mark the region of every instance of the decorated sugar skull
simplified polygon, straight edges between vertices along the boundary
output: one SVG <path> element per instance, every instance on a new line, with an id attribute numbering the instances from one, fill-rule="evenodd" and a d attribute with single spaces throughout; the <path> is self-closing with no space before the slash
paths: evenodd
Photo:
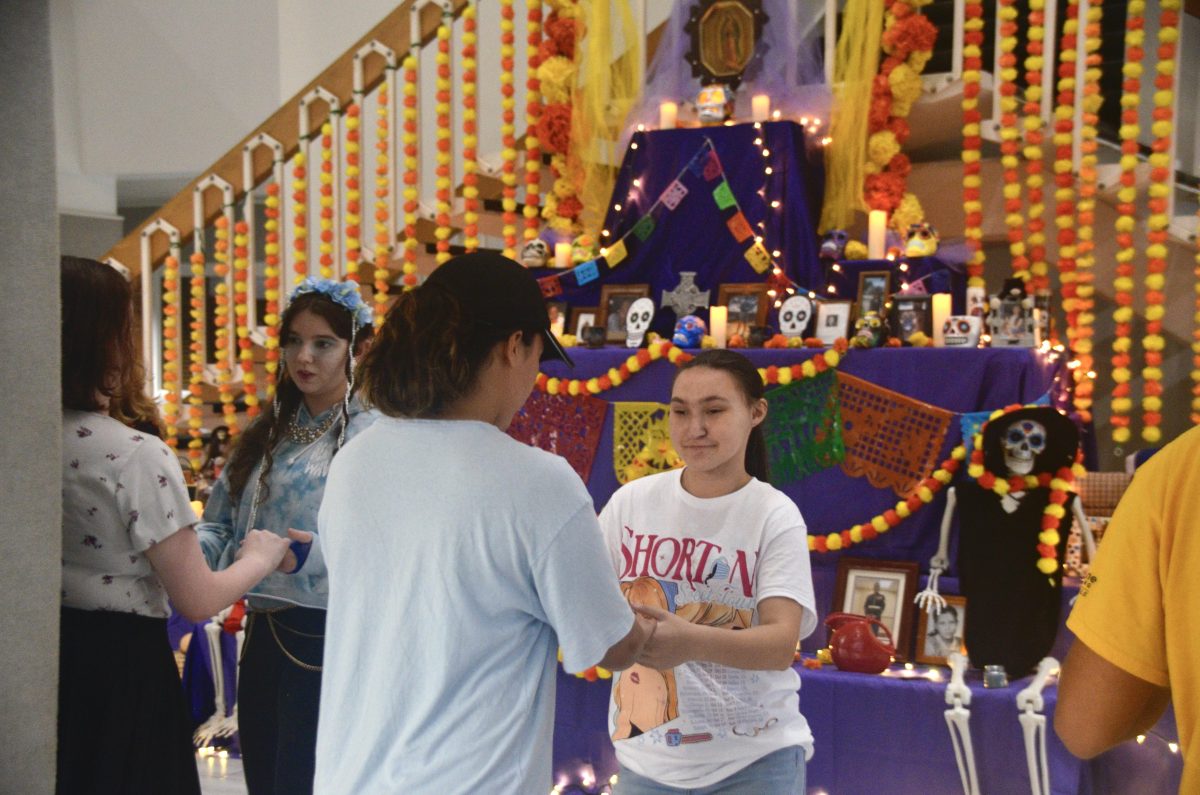
<path id="1" fill-rule="evenodd" d="M 938 249 L 939 239 L 936 229 L 927 222 L 909 225 L 906 235 L 905 255 L 909 257 L 915 257 L 930 256 L 936 253 Z"/>
<path id="2" fill-rule="evenodd" d="M 595 240 L 592 235 L 584 233 L 578 236 L 572 242 L 572 262 L 575 264 L 580 264 L 591 260 L 595 258 L 597 254 Z"/>
<path id="3" fill-rule="evenodd" d="M 671 342 L 680 347 L 693 348 L 699 348 L 707 329 L 705 322 L 697 316 L 688 314 L 680 318 L 676 323 Z"/>
<path id="4" fill-rule="evenodd" d="M 528 268 L 539 268 L 544 267 L 549 260 L 550 256 L 550 249 L 547 243 L 540 239 L 534 239 L 525 244 L 521 250 L 520 257 L 522 264 Z"/>
<path id="5" fill-rule="evenodd" d="M 818 254 L 819 258 L 823 263 L 828 264 L 843 259 L 849 237 L 846 230 L 836 229 L 828 232 L 823 236 Z"/>
<path id="6" fill-rule="evenodd" d="M 982 318 L 986 314 L 987 308 L 987 298 L 985 289 L 981 287 L 970 286 L 966 288 L 966 314 Z"/>
<path id="7" fill-rule="evenodd" d="M 1004 432 L 1001 442 L 1004 452 L 1005 465 L 1010 475 L 1025 475 L 1030 473 L 1033 469 L 1036 458 L 1045 450 L 1047 442 L 1047 433 L 1044 425 L 1032 419 L 1020 419 L 1011 423 Z"/>
<path id="8" fill-rule="evenodd" d="M 803 335 L 808 326 L 813 315 L 813 303 L 807 296 L 793 295 L 784 301 L 778 312 L 779 327 L 782 334 L 787 337 L 799 337 Z"/>
<path id="9" fill-rule="evenodd" d="M 640 347 L 648 330 L 654 314 L 654 305 L 652 299 L 643 297 L 636 300 L 631 304 L 626 314 L 626 346 L 632 348 Z"/>
<path id="10" fill-rule="evenodd" d="M 720 123 L 731 117 L 734 103 L 734 93 L 732 89 L 722 84 L 713 84 L 702 87 L 697 96 L 696 104 L 698 117 L 701 123 L 708 124 Z"/>
<path id="11" fill-rule="evenodd" d="M 972 315 L 954 315 L 947 317 L 943 324 L 943 338 L 945 347 L 977 347 L 980 339 L 982 318 L 978 316 Z"/>
<path id="12" fill-rule="evenodd" d="M 855 321 L 855 334 L 850 341 L 851 347 L 864 348 L 876 347 L 882 343 L 887 329 L 879 312 L 872 310 L 864 313 Z"/>

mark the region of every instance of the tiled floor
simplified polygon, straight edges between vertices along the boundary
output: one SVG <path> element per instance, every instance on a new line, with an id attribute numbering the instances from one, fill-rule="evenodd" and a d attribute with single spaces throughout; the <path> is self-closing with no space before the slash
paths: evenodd
<path id="1" fill-rule="evenodd" d="M 246 795 L 247 791 L 244 783 L 241 759 L 235 758 L 223 758 L 215 756 L 207 756 L 202 758 L 198 756 L 197 762 L 201 786 L 201 792 L 205 795 Z"/>

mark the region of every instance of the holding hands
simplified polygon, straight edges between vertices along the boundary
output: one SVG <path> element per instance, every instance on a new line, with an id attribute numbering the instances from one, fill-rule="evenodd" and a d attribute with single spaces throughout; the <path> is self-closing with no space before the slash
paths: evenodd
<path id="1" fill-rule="evenodd" d="M 637 658 L 637 663 L 659 670 L 669 669 L 695 658 L 695 650 L 692 646 L 691 633 L 696 627 L 685 619 L 673 613 L 655 606 L 634 603 L 632 606 L 639 620 L 650 620 L 655 623 L 650 635 Z"/>
<path id="2" fill-rule="evenodd" d="M 261 564 L 264 576 L 279 566 L 289 549 L 289 539 L 281 537 L 270 531 L 258 529 L 251 529 L 242 540 L 235 558 L 236 560 L 249 559 Z"/>

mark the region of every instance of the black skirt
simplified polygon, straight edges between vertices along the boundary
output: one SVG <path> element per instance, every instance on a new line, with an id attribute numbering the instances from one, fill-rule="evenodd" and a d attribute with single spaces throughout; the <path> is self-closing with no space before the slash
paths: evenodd
<path id="1" fill-rule="evenodd" d="M 166 620 L 108 611 L 88 611 L 64 607 L 61 611 L 57 784 L 58 795 L 92 794 L 137 795 L 199 795 L 200 789 L 191 737 L 192 729 L 175 661 L 167 639 Z"/>

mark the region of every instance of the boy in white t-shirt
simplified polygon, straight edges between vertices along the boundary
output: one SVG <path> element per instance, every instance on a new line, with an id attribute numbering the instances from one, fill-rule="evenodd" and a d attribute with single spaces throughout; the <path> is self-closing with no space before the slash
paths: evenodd
<path id="1" fill-rule="evenodd" d="M 805 524 L 792 499 L 767 484 L 765 447 L 760 426 L 767 409 L 761 377 L 748 359 L 727 350 L 704 351 L 680 370 L 673 385 L 669 423 L 672 442 L 687 467 L 633 481 L 615 493 L 600 517 L 623 592 L 639 613 L 660 621 L 656 632 L 633 666 L 614 677 L 608 721 L 621 768 L 616 794 L 639 795 L 685 789 L 698 793 L 735 784 L 758 795 L 793 795 L 804 791 L 806 758 L 812 754 L 813 738 L 799 707 L 799 678 L 791 667 L 797 642 L 815 629 L 816 619 Z"/>

